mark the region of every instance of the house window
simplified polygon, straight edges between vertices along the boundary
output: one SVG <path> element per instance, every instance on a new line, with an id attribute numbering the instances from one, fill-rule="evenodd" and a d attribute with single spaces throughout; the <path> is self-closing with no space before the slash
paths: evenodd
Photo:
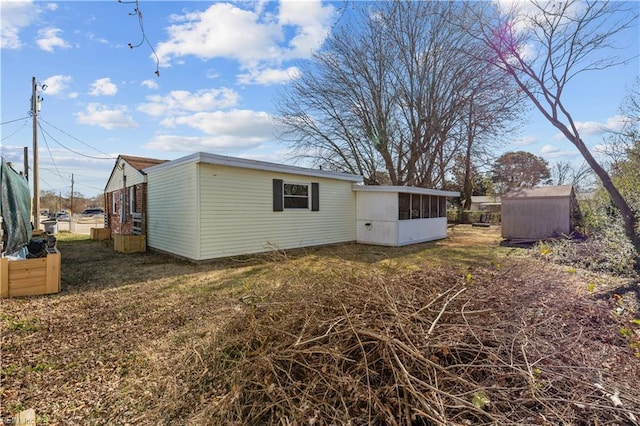
<path id="1" fill-rule="evenodd" d="M 136 212 L 136 188 L 137 187 L 133 186 L 129 188 L 129 213 L 132 214 Z"/>
<path id="2" fill-rule="evenodd" d="M 120 195 L 121 200 L 120 201 L 120 222 L 122 223 L 126 223 L 126 192 L 122 191 Z"/>
<path id="3" fill-rule="evenodd" d="M 427 195 L 403 193 L 398 193 L 399 220 L 446 217 L 446 197 L 442 197 L 431 195 Z"/>
<path id="4" fill-rule="evenodd" d="M 430 195 L 422 195 L 422 200 L 421 198 L 422 204 L 422 211 L 421 218 L 429 218 L 430 216 Z"/>
<path id="5" fill-rule="evenodd" d="M 117 200 L 116 193 L 114 192 L 111 193 L 112 207 L 112 214 L 117 215 L 118 211 L 117 206 Z"/>
<path id="6" fill-rule="evenodd" d="M 311 184 L 301 183 L 286 183 L 280 179 L 273 179 L 273 211 L 282 211 L 286 209 L 307 209 L 311 208 L 311 211 L 320 211 L 319 205 L 320 201 L 319 188 L 319 183 L 313 182 Z"/>
<path id="7" fill-rule="evenodd" d="M 411 194 L 405 193 L 398 193 L 398 216 L 399 220 L 406 220 L 410 218 L 411 206 Z"/>
<path id="8" fill-rule="evenodd" d="M 283 183 L 283 195 L 284 205 L 283 203 L 285 209 L 309 209 L 309 185 L 303 184 Z"/>
<path id="9" fill-rule="evenodd" d="M 430 204 L 431 204 L 430 214 L 430 218 L 435 218 L 439 217 L 438 209 L 439 203 L 439 198 L 441 197 L 434 196 L 430 196 L 431 200 Z"/>

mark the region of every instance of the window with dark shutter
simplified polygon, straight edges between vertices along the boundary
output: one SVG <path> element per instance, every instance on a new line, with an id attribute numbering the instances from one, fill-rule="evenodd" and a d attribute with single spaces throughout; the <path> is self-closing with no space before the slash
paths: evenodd
<path id="1" fill-rule="evenodd" d="M 283 180 L 279 179 L 273 179 L 273 211 L 283 211 Z"/>
<path id="2" fill-rule="evenodd" d="M 313 183 L 312 181 L 311 186 L 311 195 L 312 199 L 311 204 L 311 210 L 314 211 L 319 211 L 319 183 Z"/>

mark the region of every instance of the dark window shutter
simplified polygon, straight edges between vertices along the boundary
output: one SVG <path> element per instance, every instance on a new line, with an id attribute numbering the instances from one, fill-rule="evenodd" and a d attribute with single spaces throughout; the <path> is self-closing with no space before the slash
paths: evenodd
<path id="1" fill-rule="evenodd" d="M 283 211 L 283 180 L 279 179 L 273 179 L 273 211 Z"/>
<path id="2" fill-rule="evenodd" d="M 314 211 L 319 211 L 319 183 L 311 183 L 311 210 Z"/>

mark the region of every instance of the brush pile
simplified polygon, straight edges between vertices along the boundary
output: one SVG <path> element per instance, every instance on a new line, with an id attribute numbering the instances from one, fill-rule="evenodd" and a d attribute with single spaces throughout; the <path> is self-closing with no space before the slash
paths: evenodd
<path id="1" fill-rule="evenodd" d="M 594 424 L 640 424 L 640 362 L 628 342 L 618 331 L 624 318 L 614 316 L 611 300 L 575 295 L 568 278 L 555 269 L 514 263 L 511 267 L 469 271 L 461 274 L 432 268 L 403 275 L 372 275 L 332 271 L 332 280 L 321 279 L 319 274 L 300 277 L 293 286 L 285 284 L 267 293 L 243 297 L 234 316 L 218 332 L 200 340 L 176 356 L 164 367 L 172 371 L 155 389 L 156 408 L 168 425 L 178 420 L 191 424 L 368 425 Z"/>

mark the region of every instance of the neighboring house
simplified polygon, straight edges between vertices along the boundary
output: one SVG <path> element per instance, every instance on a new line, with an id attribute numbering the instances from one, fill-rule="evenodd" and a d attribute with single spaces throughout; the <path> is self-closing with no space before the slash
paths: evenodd
<path id="1" fill-rule="evenodd" d="M 500 212 L 501 208 L 501 200 L 500 196 L 492 196 L 489 195 L 485 196 L 471 196 L 471 202 L 470 211 L 493 212 Z"/>
<path id="2" fill-rule="evenodd" d="M 362 186 L 353 186 L 356 196 L 356 220 L 357 242 L 361 243 L 381 245 L 400 246 L 445 238 L 447 234 L 447 197 L 454 197 L 459 196 L 458 192 L 443 191 L 412 187 L 392 186 Z"/>
<path id="3" fill-rule="evenodd" d="M 147 177 L 144 169 L 167 161 L 162 160 L 123 155 L 119 155 L 105 188 L 105 226 L 110 229 L 111 235 L 118 234 L 128 235 L 134 233 L 134 216 L 136 219 L 136 234 L 145 234 L 145 226 Z"/>
<path id="4" fill-rule="evenodd" d="M 515 189 L 502 196 L 502 237 L 511 240 L 515 239 L 538 240 L 566 235 L 571 235 L 580 219 L 580 212 L 574 190 L 572 185 Z"/>
<path id="5" fill-rule="evenodd" d="M 362 177 L 358 176 L 203 153 L 197 153 L 146 169 L 148 185 L 147 247 L 199 261 L 216 258 L 264 252 L 274 249 L 286 249 L 322 245 L 356 240 L 355 225 L 355 200 L 351 186 L 362 181 Z"/>
<path id="6" fill-rule="evenodd" d="M 265 252 L 276 249 L 290 249 L 356 241 L 370 244 L 403 245 L 446 237 L 446 197 L 457 193 L 405 187 L 382 187 L 364 186 L 361 176 L 217 155 L 199 152 L 168 162 L 159 162 L 142 169 L 128 168 L 144 186 L 137 210 L 142 209 L 146 218 L 146 243 L 149 248 L 197 261 Z M 132 166 L 125 156 L 120 156 L 107 186 L 113 193 L 112 220 L 121 232 L 131 228 L 124 226 L 130 217 L 118 215 L 120 209 L 118 188 L 125 185 L 114 176 L 122 174 L 122 168 Z"/>

